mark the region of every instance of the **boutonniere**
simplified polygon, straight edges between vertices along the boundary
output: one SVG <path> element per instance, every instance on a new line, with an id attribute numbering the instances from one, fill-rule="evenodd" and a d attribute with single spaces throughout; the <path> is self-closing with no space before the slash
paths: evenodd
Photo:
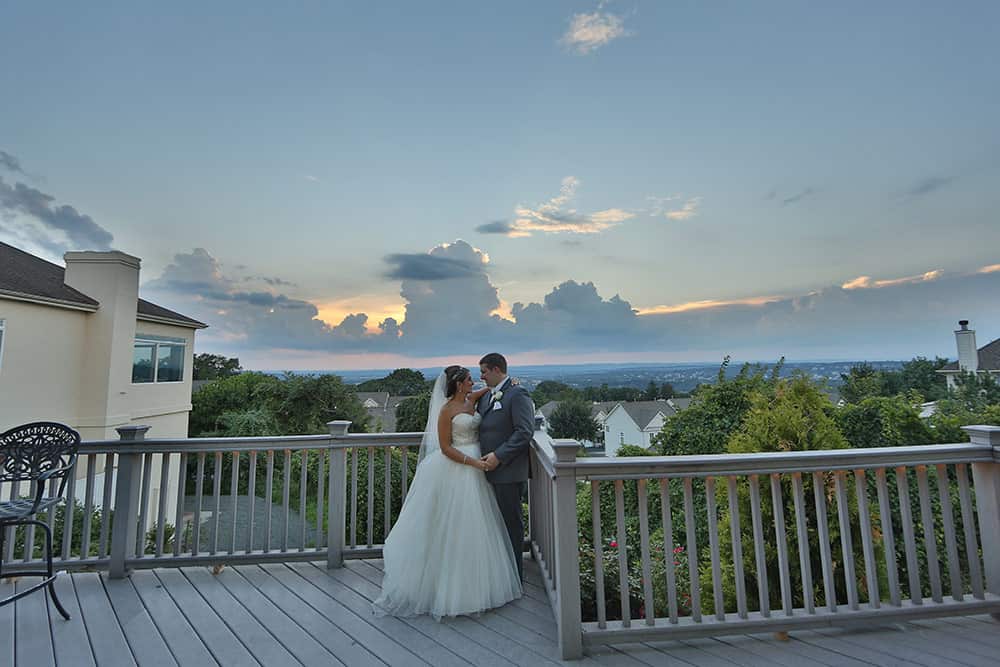
<path id="1" fill-rule="evenodd" d="M 503 393 L 502 391 L 498 391 L 498 392 L 492 394 L 491 397 L 491 402 L 499 401 L 502 397 Z"/>

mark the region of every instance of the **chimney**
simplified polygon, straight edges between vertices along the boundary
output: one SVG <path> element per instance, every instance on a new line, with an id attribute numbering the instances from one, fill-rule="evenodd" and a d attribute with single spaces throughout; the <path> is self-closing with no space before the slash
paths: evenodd
<path id="1" fill-rule="evenodd" d="M 974 330 L 968 328 L 969 320 L 961 320 L 959 323 L 960 329 L 955 331 L 958 355 L 958 362 L 960 370 L 964 372 L 976 372 L 978 369 L 978 352 Z"/>
<path id="2" fill-rule="evenodd" d="M 117 251 L 66 252 L 64 283 L 99 301 L 98 311 L 88 315 L 85 333 L 85 351 L 81 379 L 79 411 L 80 423 L 88 438 L 115 438 L 114 427 L 127 422 L 130 409 L 131 370 L 135 333 L 140 263 L 139 258 Z"/>

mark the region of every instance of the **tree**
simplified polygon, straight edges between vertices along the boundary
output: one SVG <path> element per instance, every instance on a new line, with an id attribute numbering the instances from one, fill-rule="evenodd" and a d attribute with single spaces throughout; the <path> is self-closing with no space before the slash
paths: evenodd
<path id="1" fill-rule="evenodd" d="M 192 395 L 192 409 L 189 419 L 189 437 L 204 437 L 217 434 L 220 428 L 219 420 L 224 413 L 252 409 L 263 404 L 265 396 L 273 393 L 275 387 L 282 382 L 279 378 L 261 373 L 249 372 L 221 379 L 207 385 Z"/>
<path id="2" fill-rule="evenodd" d="M 904 363 L 900 373 L 904 391 L 913 390 L 918 391 L 925 401 L 935 401 L 947 397 L 947 388 L 944 376 L 936 372 L 949 362 L 946 358 L 936 357 L 933 361 L 922 357 L 916 357 Z"/>
<path id="3" fill-rule="evenodd" d="M 393 371 L 383 378 L 370 380 L 358 384 L 355 389 L 360 392 L 386 392 L 395 396 L 414 396 L 426 390 L 428 382 L 421 372 L 412 369 L 402 368 Z"/>
<path id="4" fill-rule="evenodd" d="M 899 395 L 892 397 L 870 396 L 855 404 L 850 402 L 836 411 L 835 416 L 838 427 L 847 440 L 851 447 L 862 448 L 927 444 L 933 441 L 933 436 L 927 425 L 920 418 L 919 400 L 920 394 L 914 392 L 908 395 Z"/>
<path id="5" fill-rule="evenodd" d="M 531 393 L 531 396 L 536 406 L 541 406 L 551 401 L 562 401 L 580 397 L 580 393 L 569 385 L 561 382 L 550 380 L 546 380 L 539 383 Z"/>
<path id="6" fill-rule="evenodd" d="M 550 434 L 555 438 L 571 438 L 580 441 L 594 441 L 600 427 L 596 420 L 591 415 L 591 404 L 578 400 L 562 401 L 559 406 L 554 410 L 549 420 L 550 426 Z"/>
<path id="7" fill-rule="evenodd" d="M 677 395 L 673 386 L 670 382 L 664 382 L 661 387 L 660 392 L 660 398 L 669 399 L 674 397 Z"/>
<path id="8" fill-rule="evenodd" d="M 229 358 L 219 355 L 203 353 L 194 355 L 193 362 L 193 380 L 214 380 L 233 376 L 243 371 L 238 358 Z"/>
<path id="9" fill-rule="evenodd" d="M 654 381 L 650 380 L 645 391 L 643 395 L 643 400 L 650 401 L 657 400 L 660 396 L 660 389 Z"/>
<path id="10" fill-rule="evenodd" d="M 847 374 L 841 374 L 842 384 L 840 388 L 841 395 L 847 403 L 858 403 L 867 397 L 888 395 L 885 390 L 885 377 L 883 373 L 867 362 L 852 366 Z"/>
<path id="11" fill-rule="evenodd" d="M 688 408 L 667 418 L 661 431 L 652 438 L 653 446 L 659 453 L 667 455 L 702 454 L 716 454 L 725 453 L 728 439 L 742 424 L 752 405 L 752 397 L 757 393 L 771 394 L 781 363 L 776 366 L 770 378 L 766 378 L 763 367 L 745 364 L 737 375 L 727 380 L 725 372 L 730 361 L 727 356 L 720 369 L 716 384 L 701 384 L 693 393 L 694 399 Z"/>
<path id="12" fill-rule="evenodd" d="M 400 402 L 396 409 L 396 431 L 401 432 L 421 432 L 425 429 L 428 416 L 430 393 L 426 392 L 406 399 Z"/>
<path id="13" fill-rule="evenodd" d="M 328 433 L 327 422 L 335 420 L 350 420 L 350 432 L 366 432 L 368 415 L 355 393 L 353 388 L 345 384 L 339 376 L 331 374 L 317 375 L 298 375 L 286 374 L 278 385 L 269 385 L 263 389 L 264 407 L 270 410 L 276 419 L 282 434 L 287 435 Z"/>

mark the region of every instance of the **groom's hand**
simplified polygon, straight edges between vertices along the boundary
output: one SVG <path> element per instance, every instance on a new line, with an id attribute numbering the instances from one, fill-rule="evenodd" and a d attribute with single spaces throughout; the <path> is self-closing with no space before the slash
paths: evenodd
<path id="1" fill-rule="evenodd" d="M 500 465 L 500 461 L 492 451 L 488 455 L 483 456 L 481 460 L 486 464 L 487 471 L 491 471 L 496 469 Z"/>

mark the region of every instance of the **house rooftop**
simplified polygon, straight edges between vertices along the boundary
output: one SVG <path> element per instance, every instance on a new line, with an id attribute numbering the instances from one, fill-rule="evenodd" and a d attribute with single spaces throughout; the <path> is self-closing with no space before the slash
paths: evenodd
<path id="1" fill-rule="evenodd" d="M 983 371 L 1000 371 L 1000 337 L 990 343 L 978 349 L 978 370 Z M 939 370 L 945 372 L 950 371 L 955 372 L 959 372 L 959 362 L 955 361 L 944 366 Z"/>
<path id="2" fill-rule="evenodd" d="M 665 400 L 626 402 L 621 402 L 620 405 L 629 415 L 640 429 L 645 429 L 658 413 L 662 413 L 666 417 L 676 414 L 677 410 L 669 403 Z"/>
<path id="3" fill-rule="evenodd" d="M 9 298 L 46 303 L 88 311 L 95 311 L 101 306 L 97 300 L 65 284 L 65 269 L 6 243 L 0 242 L 0 298 Z M 206 328 L 207 324 L 140 298 L 137 303 L 137 319 L 177 325 L 190 328 Z"/>

